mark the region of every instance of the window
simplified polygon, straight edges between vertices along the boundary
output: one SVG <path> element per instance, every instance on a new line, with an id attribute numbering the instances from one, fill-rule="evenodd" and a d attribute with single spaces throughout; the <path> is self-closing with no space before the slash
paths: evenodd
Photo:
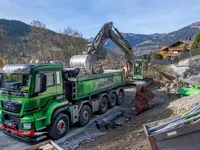
<path id="1" fill-rule="evenodd" d="M 55 85 L 55 81 L 54 76 L 55 76 L 55 72 L 47 72 L 49 73 L 45 73 L 47 77 L 47 87 L 50 86 L 51 86 Z"/>
<path id="2" fill-rule="evenodd" d="M 60 83 L 60 75 L 58 70 L 56 73 L 56 80 L 58 82 L 56 82 L 58 86 Z"/>
<path id="3" fill-rule="evenodd" d="M 3 83 L 1 88 L 5 90 L 12 91 L 19 91 L 23 92 L 28 93 L 29 88 L 30 84 L 30 75 L 24 74 L 12 74 L 4 73 L 6 74 L 1 74 L 1 75 L 3 78 Z"/>
<path id="4" fill-rule="evenodd" d="M 60 72 L 58 71 L 54 72 L 42 72 L 46 74 L 47 82 L 47 87 L 48 87 L 61 84 L 60 77 Z M 39 89 L 40 83 L 39 77 L 39 74 L 40 73 L 36 74 L 36 80 L 35 91 L 36 93 Z"/>
<path id="5" fill-rule="evenodd" d="M 35 86 L 35 90 L 33 90 L 37 93 L 40 89 L 40 78 L 39 74 L 36 74 L 36 79 Z"/>

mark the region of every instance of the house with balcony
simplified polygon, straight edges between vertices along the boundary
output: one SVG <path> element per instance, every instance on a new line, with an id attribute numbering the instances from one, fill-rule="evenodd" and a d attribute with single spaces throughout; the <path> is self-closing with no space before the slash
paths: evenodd
<path id="1" fill-rule="evenodd" d="M 179 40 L 181 41 L 177 41 L 177 42 L 172 44 L 168 46 L 164 46 L 157 52 L 162 55 L 163 55 L 164 58 L 169 57 L 177 56 L 178 55 L 182 54 L 183 50 L 188 51 L 192 50 L 191 49 L 192 41 L 188 40 Z"/>

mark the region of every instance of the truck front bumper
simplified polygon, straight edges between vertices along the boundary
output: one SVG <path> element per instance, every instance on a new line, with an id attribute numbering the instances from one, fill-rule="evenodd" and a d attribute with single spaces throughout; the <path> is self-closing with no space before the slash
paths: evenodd
<path id="1" fill-rule="evenodd" d="M 46 135 L 42 135 L 42 133 L 39 137 L 38 134 L 36 137 L 35 134 L 36 132 L 34 130 L 26 131 L 22 130 L 18 130 L 7 127 L 2 124 L 0 124 L 0 129 L 2 129 L 3 133 L 10 135 L 23 140 L 30 142 L 35 142 L 43 139 L 47 137 Z"/>

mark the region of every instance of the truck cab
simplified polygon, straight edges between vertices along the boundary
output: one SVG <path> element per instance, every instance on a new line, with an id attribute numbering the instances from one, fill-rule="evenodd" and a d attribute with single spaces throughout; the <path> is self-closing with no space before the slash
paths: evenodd
<path id="1" fill-rule="evenodd" d="M 16 134 L 16 135 L 29 137 L 37 135 L 43 135 L 38 131 L 41 131 L 47 127 L 51 120 L 51 110 L 53 110 L 56 105 L 60 105 L 64 102 L 66 106 L 68 103 L 67 99 L 63 99 L 62 70 L 62 65 L 58 64 L 13 64 L 4 66 L 4 67 L 0 74 L 1 78 L 0 83 L 0 103 L 1 101 L 0 110 L 0 121 L 1 127 L 5 132 L 10 133 Z"/>

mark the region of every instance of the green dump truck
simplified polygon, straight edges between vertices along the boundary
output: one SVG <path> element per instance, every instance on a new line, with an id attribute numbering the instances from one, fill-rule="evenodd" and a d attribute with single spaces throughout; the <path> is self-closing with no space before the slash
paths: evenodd
<path id="1" fill-rule="evenodd" d="M 124 72 L 121 70 L 115 70 L 105 71 L 101 74 L 81 75 L 81 72 L 79 68 L 72 68 L 64 69 L 60 63 L 40 63 L 36 64 L 11 64 L 4 66 L 4 67 L 0 74 L 0 127 L 3 131 L 5 133 L 30 141 L 38 141 L 48 136 L 52 139 L 58 139 L 64 136 L 67 132 L 72 124 L 79 123 L 80 126 L 85 126 L 89 121 L 93 113 L 96 112 L 102 114 L 106 112 L 108 108 L 112 108 L 122 103 L 124 99 L 124 95 L 123 86 L 125 81 Z"/>

